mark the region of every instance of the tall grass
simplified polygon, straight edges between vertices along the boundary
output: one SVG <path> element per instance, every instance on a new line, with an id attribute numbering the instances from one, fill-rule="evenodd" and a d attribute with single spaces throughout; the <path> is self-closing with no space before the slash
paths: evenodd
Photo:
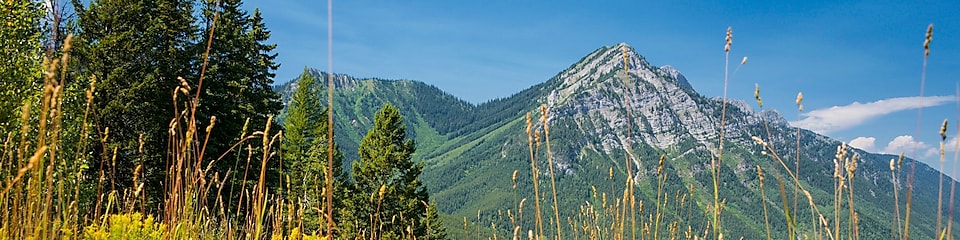
<path id="1" fill-rule="evenodd" d="M 919 136 L 921 124 L 923 106 L 922 101 L 923 101 L 926 76 L 927 63 L 930 52 L 929 46 L 932 40 L 933 28 L 933 24 L 930 24 L 927 29 L 925 40 L 923 45 L 924 49 L 924 53 L 920 85 L 920 91 L 918 107 L 917 124 L 915 134 L 915 136 Z M 916 160 L 911 163 L 911 169 L 907 181 L 906 205 L 905 220 L 903 234 L 906 239 L 910 239 L 910 230 L 909 232 L 911 213 L 911 208 L 914 180 L 914 176 L 916 169 Z M 914 146 L 914 156 L 918 156 L 918 146 Z"/>
<path id="2" fill-rule="evenodd" d="M 723 95 L 721 105 L 721 118 L 718 129 L 719 141 L 716 156 L 711 156 L 711 162 L 713 178 L 713 203 L 711 212 L 712 216 L 713 236 L 717 239 L 722 239 L 721 212 L 723 208 L 721 204 L 719 193 L 720 171 L 722 164 L 724 145 L 725 126 L 727 102 L 727 89 L 729 77 L 729 54 L 732 44 L 732 27 L 728 27 L 726 34 L 726 43 L 724 49 L 725 53 L 724 60 L 724 74 Z"/>
<path id="3" fill-rule="evenodd" d="M 544 137 L 546 145 L 547 156 L 550 176 L 553 201 L 553 208 L 555 219 L 557 232 L 556 233 L 556 239 L 563 239 L 562 228 L 559 212 L 559 205 L 557 199 L 557 192 L 555 178 L 553 158 L 552 152 L 550 148 L 549 126 L 547 123 L 548 116 L 546 106 L 542 104 L 541 109 L 541 123 L 543 127 L 544 133 Z"/>
<path id="4" fill-rule="evenodd" d="M 43 84 L 38 112 L 33 113 L 33 106 L 28 102 L 23 105 L 20 120 L 21 128 L 18 134 L 8 133 L 1 156 L 0 167 L 16 171 L 3 172 L 3 190 L 0 194 L 0 210 L 2 210 L 2 226 L 0 226 L 0 236 L 15 238 L 35 237 L 44 239 L 62 235 L 69 236 L 76 236 L 80 234 L 82 224 L 79 219 L 79 197 L 77 193 L 80 169 L 75 167 L 67 168 L 56 168 L 62 166 L 69 166 L 74 163 L 74 159 L 60 157 L 61 149 L 65 148 L 61 133 L 63 133 L 63 100 L 66 89 L 66 64 L 69 60 L 69 52 L 72 46 L 72 36 L 67 36 L 63 45 L 63 55 L 59 58 L 46 58 L 43 63 Z M 14 140 L 14 136 L 20 136 L 19 142 Z M 86 132 L 85 124 L 81 132 Z M 90 95 L 88 91 L 88 105 Z"/>
<path id="5" fill-rule="evenodd" d="M 70 124 L 80 128 L 74 139 L 63 139 L 68 130 L 64 124 L 64 115 L 74 114 L 64 107 L 66 100 L 68 65 L 73 36 L 67 36 L 64 43 L 61 58 L 44 60 L 43 86 L 38 108 L 28 102 L 22 108 L 20 132 L 7 134 L 0 157 L 0 167 L 15 170 L 2 173 L 2 191 L 0 195 L 0 239 L 58 239 L 86 238 L 101 239 L 122 237 L 143 239 L 220 238 L 260 238 L 270 235 L 280 235 L 298 238 L 305 237 L 295 229 L 284 229 L 284 224 L 295 219 L 284 219 L 283 197 L 269 192 L 265 185 L 266 166 L 268 162 L 279 160 L 278 152 L 273 151 L 283 133 L 271 132 L 272 119 L 259 131 L 247 135 L 217 158 L 208 157 L 206 150 L 210 134 L 215 131 L 216 117 L 211 117 L 205 127 L 196 116 L 206 65 L 206 56 L 195 88 L 182 78 L 172 92 L 173 113 L 168 130 L 168 166 L 164 183 L 163 215 L 155 220 L 154 216 L 146 214 L 143 165 L 137 165 L 133 172 L 131 189 L 105 189 L 106 179 L 114 182 L 117 148 L 106 148 L 113 141 L 108 128 L 98 134 L 102 138 L 96 139 L 108 154 L 103 156 L 90 156 L 87 149 L 90 144 L 87 137 L 90 133 L 88 118 L 94 110 L 93 106 L 96 78 L 91 78 L 84 98 L 82 118 Z M 260 174 L 254 189 L 246 189 L 236 203 L 226 202 L 221 194 L 226 182 L 235 174 L 212 172 L 212 166 L 237 148 L 247 145 L 247 169 L 251 168 L 250 160 L 255 158 L 253 145 L 246 142 L 256 138 L 261 138 Z M 93 179 L 85 175 L 84 159 L 105 159 Z M 233 204 L 247 211 L 245 220 L 238 219 L 240 212 L 235 216 L 227 214 L 226 207 Z M 86 188 L 96 189 L 92 204 L 84 201 Z M 139 138 L 139 154 L 143 154 L 143 135 Z M 65 152 L 68 143 L 76 143 L 72 152 Z M 245 183 L 247 176 L 246 169 L 243 175 Z"/>
<path id="6" fill-rule="evenodd" d="M 945 156 L 945 144 L 947 136 L 946 133 L 948 124 L 948 120 L 945 118 L 940 129 L 939 134 L 941 136 L 940 147 L 940 161 L 938 187 L 937 217 L 936 226 L 936 232 L 941 239 L 945 237 L 946 229 L 941 229 L 942 211 L 943 189 L 943 176 Z"/>
<path id="7" fill-rule="evenodd" d="M 629 65 L 628 56 L 625 48 L 621 49 L 623 57 L 623 76 L 621 77 L 624 82 L 623 87 L 626 94 L 623 101 L 625 102 L 626 106 L 625 110 L 627 123 L 626 127 L 627 131 L 627 146 L 625 146 L 626 153 L 625 162 L 625 166 L 627 174 L 626 186 L 624 194 L 625 196 L 624 201 L 628 202 L 630 206 L 631 230 L 632 238 L 636 240 L 636 214 L 634 194 L 635 187 L 633 171 L 634 171 L 633 167 L 634 155 L 632 149 L 632 127 L 631 102 L 628 97 L 633 95 L 633 87 L 630 80 Z M 626 207 L 624 207 L 623 215 L 626 215 Z"/>
<path id="8" fill-rule="evenodd" d="M 528 139 L 528 145 L 530 154 L 531 166 L 531 172 L 534 189 L 535 215 L 535 221 L 538 239 L 543 236 L 543 228 L 540 202 L 539 181 L 539 174 L 534 145 L 534 136 L 532 126 L 531 116 L 528 112 L 526 116 L 526 131 Z M 539 133 L 537 133 L 537 137 L 536 144 L 539 145 Z"/>
<path id="9" fill-rule="evenodd" d="M 948 201 L 949 206 L 946 231 L 946 236 L 952 237 L 953 209 L 954 211 L 954 196 L 956 188 L 956 181 L 951 181 L 949 200 Z M 955 163 L 960 162 L 960 141 L 958 141 L 954 147 L 954 163 L 955 161 L 954 167 L 952 172 L 955 174 L 958 172 L 958 165 L 960 165 Z M 960 100 L 960 83 L 956 83 L 956 89 L 955 96 Z M 960 120 L 960 101 L 957 102 L 958 110 L 957 112 L 958 116 L 958 120 Z M 958 125 L 956 138 L 960 138 L 960 124 L 955 124 Z"/>

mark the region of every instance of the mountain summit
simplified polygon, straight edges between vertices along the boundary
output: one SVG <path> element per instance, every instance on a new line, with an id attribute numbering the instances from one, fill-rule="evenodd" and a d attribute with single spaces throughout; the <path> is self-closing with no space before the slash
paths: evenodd
<path id="1" fill-rule="evenodd" d="M 336 134 L 348 167 L 355 156 L 358 140 L 371 126 L 373 113 L 386 101 L 401 109 L 409 133 L 417 143 L 416 159 L 426 163 L 422 178 L 441 212 L 447 215 L 448 230 L 461 229 L 460 219 L 465 217 L 482 226 L 496 225 L 504 238 L 513 231 L 511 222 L 502 216 L 504 211 L 517 208 L 520 199 L 535 199 L 532 187 L 531 155 L 539 169 L 542 209 L 548 213 L 554 206 L 550 200 L 548 169 L 555 170 L 560 217 L 574 217 L 586 207 L 600 206 L 598 190 L 610 195 L 611 202 L 620 198 L 627 175 L 635 176 L 637 202 L 653 203 L 664 193 L 688 196 L 680 211 L 666 213 L 673 219 L 700 231 L 706 227 L 707 202 L 712 203 L 712 183 L 711 158 L 717 157 L 720 130 L 724 131 L 723 159 L 720 174 L 719 196 L 726 201 L 723 217 L 724 232 L 728 236 L 758 236 L 765 233 L 763 218 L 757 215 L 764 205 L 773 209 L 769 217 L 776 236 L 785 236 L 786 223 L 782 203 L 778 189 L 768 183 L 762 196 L 755 171 L 758 166 L 771 175 L 780 168 L 750 137 L 759 137 L 772 144 L 788 164 L 793 164 L 799 155 L 799 177 L 821 210 L 833 210 L 834 192 L 834 156 L 840 142 L 807 130 L 792 128 L 775 110 L 754 111 L 746 101 L 728 99 L 724 126 L 720 126 L 722 99 L 704 97 L 696 92 L 679 70 L 669 66 L 655 67 L 628 45 L 620 44 L 599 48 L 550 79 L 508 97 L 474 105 L 420 82 L 354 78 L 339 74 L 335 98 Z M 903 184 L 891 180 L 887 162 L 894 156 L 872 154 L 854 150 L 859 155 L 856 176 L 852 180 L 857 213 L 862 236 L 866 239 L 889 238 L 894 204 L 893 188 L 906 192 Z M 937 172 L 922 163 L 917 161 L 916 182 L 923 183 L 914 187 L 913 211 L 916 216 L 935 216 Z M 911 225 L 917 238 L 934 238 L 932 218 L 919 217 Z M 538 145 L 528 142 L 536 135 L 545 138 L 540 106 L 546 106 L 550 145 L 549 154 L 543 140 Z M 800 231 L 813 231 L 810 214 L 793 215 Z M 802 202 L 791 212 L 810 213 L 809 204 Z M 534 226 L 530 215 L 518 220 L 525 226 Z M 527 114 L 532 114 L 531 135 L 527 135 Z M 658 189 L 658 172 L 665 175 L 663 189 Z M 288 85 L 278 88 L 288 95 L 296 86 Z M 533 213 L 533 203 L 527 203 L 522 210 Z M 792 202 L 793 186 L 785 190 Z M 626 168 L 625 159 L 632 160 L 631 168 Z M 637 214 L 645 219 L 650 211 Z M 318 94 L 327 93 L 319 85 Z M 625 61 L 629 70 L 623 71 Z"/>

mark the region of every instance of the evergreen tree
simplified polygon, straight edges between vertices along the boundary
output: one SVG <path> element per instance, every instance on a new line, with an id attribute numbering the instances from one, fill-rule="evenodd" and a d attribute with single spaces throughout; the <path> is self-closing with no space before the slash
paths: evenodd
<path id="1" fill-rule="evenodd" d="M 241 183 L 245 170 L 249 175 L 248 180 L 259 179 L 259 166 L 245 166 L 246 154 L 239 151 L 224 159 L 216 159 L 226 152 L 229 148 L 251 132 L 261 130 L 267 123 L 269 116 L 277 114 L 282 108 L 279 98 L 279 93 L 274 92 L 271 86 L 275 72 L 279 64 L 275 63 L 276 54 L 271 52 L 277 45 L 264 43 L 270 38 L 270 33 L 266 28 L 257 9 L 252 16 L 242 9 L 242 0 L 221 0 L 205 0 L 203 4 L 203 19 L 202 40 L 195 45 L 196 56 L 203 57 L 207 50 L 207 42 L 211 41 L 204 78 L 202 84 L 203 91 L 200 97 L 197 113 L 198 121 L 205 122 L 212 116 L 216 116 L 216 123 L 206 147 L 205 162 L 216 161 L 214 170 L 207 174 L 232 172 L 238 173 L 229 179 L 230 184 L 223 188 L 224 201 L 233 203 L 245 189 L 252 190 L 253 183 Z M 277 188 L 280 183 L 279 171 L 281 162 L 270 160 L 268 164 L 268 169 L 266 179 L 268 188 Z M 228 211 L 236 211 L 239 206 L 230 203 Z M 254 148 L 260 144 L 251 144 Z M 246 124 L 247 132 L 243 132 Z"/>
<path id="2" fill-rule="evenodd" d="M 323 213 L 316 211 L 326 208 L 321 189 L 325 187 L 326 178 L 325 174 L 328 146 L 328 125 L 326 120 L 327 112 L 320 107 L 320 99 L 314 90 L 317 86 L 317 79 L 305 68 L 303 73 L 297 80 L 298 87 L 292 96 L 288 108 L 287 117 L 284 121 L 283 161 L 285 162 L 284 170 L 290 180 L 290 188 L 285 195 L 292 201 L 298 203 L 299 207 L 305 210 L 302 218 L 304 223 L 303 232 L 311 232 L 318 229 L 325 224 Z M 347 176 L 342 172 L 342 155 L 334 144 L 334 195 L 339 197 L 335 201 L 335 206 L 339 206 L 345 194 L 344 184 Z M 339 216 L 334 216 L 335 220 L 339 220 Z"/>
<path id="3" fill-rule="evenodd" d="M 194 23 L 192 2 L 185 0 L 93 0 L 86 6 L 80 1 L 74 0 L 80 31 L 75 42 L 76 73 L 79 79 L 96 78 L 97 82 L 91 118 L 95 128 L 92 138 L 105 141 L 90 141 L 90 147 L 97 159 L 91 162 L 89 174 L 95 178 L 101 174 L 105 177 L 104 192 L 113 189 L 119 190 L 131 188 L 133 168 L 142 163 L 147 198 L 149 206 L 162 198 L 162 183 L 166 167 L 166 150 L 169 124 L 175 113 L 172 96 L 173 89 L 179 84 L 178 77 L 193 79 L 194 63 L 189 47 L 195 42 L 197 29 Z M 140 138 L 141 134 L 143 142 L 141 147 Z"/>
<path id="4" fill-rule="evenodd" d="M 361 141 L 359 151 L 359 161 L 354 162 L 353 169 L 356 194 L 349 207 L 353 213 L 346 215 L 356 218 L 346 222 L 356 224 L 344 234 L 356 233 L 363 229 L 375 238 L 398 239 L 412 234 L 418 238 L 442 236 L 444 231 L 435 214 L 428 214 L 428 207 L 425 203 L 429 202 L 429 196 L 418 177 L 422 173 L 423 163 L 414 163 L 412 158 L 415 148 L 413 140 L 406 139 L 406 130 L 398 109 L 387 103 L 375 116 L 374 126 Z M 427 232 L 427 222 L 431 222 L 431 233 Z"/>

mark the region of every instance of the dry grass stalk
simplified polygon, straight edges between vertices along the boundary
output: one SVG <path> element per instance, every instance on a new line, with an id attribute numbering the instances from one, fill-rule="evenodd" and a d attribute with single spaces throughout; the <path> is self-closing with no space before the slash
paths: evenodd
<path id="1" fill-rule="evenodd" d="M 540 198 L 538 178 L 539 173 L 534 152 L 534 141 L 532 133 L 533 133 L 531 115 L 527 112 L 526 119 L 526 132 L 528 136 L 528 145 L 530 153 L 531 165 L 531 170 L 534 188 L 535 198 L 534 197 L 535 207 L 535 212 L 536 216 L 535 221 L 538 233 L 538 236 L 543 236 L 542 216 L 541 211 L 540 202 Z"/>
<path id="2" fill-rule="evenodd" d="M 948 120 L 944 119 L 941 127 L 939 133 L 941 137 L 940 146 L 940 166 L 938 170 L 939 174 L 939 180 L 937 208 L 936 233 L 940 233 L 942 229 L 941 230 L 942 212 L 943 188 L 943 177 L 945 156 L 945 152 L 946 132 L 948 124 Z M 949 222 L 953 220 L 948 219 Z"/>
<path id="3" fill-rule="evenodd" d="M 954 200 L 954 195 L 956 187 L 956 181 L 951 181 L 951 187 L 950 194 L 948 202 L 949 203 L 948 218 L 946 230 L 946 235 L 952 237 L 952 231 Z M 954 163 L 960 162 L 960 151 L 954 151 Z M 960 99 L 960 83 L 956 83 L 956 97 Z M 954 138 L 960 138 L 960 124 L 956 124 L 958 125 L 957 131 L 958 130 L 957 136 Z M 958 109 L 957 113 L 958 115 L 958 119 L 960 119 L 960 101 L 958 101 Z M 957 164 L 954 165 L 953 173 L 958 173 Z M 954 149 L 960 149 L 960 141 L 957 142 Z"/>
<path id="4" fill-rule="evenodd" d="M 559 206 L 557 199 L 557 193 L 555 179 L 555 172 L 554 168 L 552 152 L 550 146 L 549 130 L 548 119 L 548 112 L 545 105 L 541 105 L 541 123 L 544 129 L 544 137 L 546 141 L 547 159 L 548 159 L 549 171 L 551 179 L 551 185 L 553 197 L 553 208 L 555 216 L 556 225 L 557 231 L 557 239 L 563 239 L 562 229 L 560 221 Z"/>
<path id="5" fill-rule="evenodd" d="M 761 201 L 763 208 L 765 228 L 768 240 L 772 239 L 769 221 L 766 204 L 766 197 L 764 193 L 764 177 L 762 169 L 759 165 L 756 165 L 757 174 L 759 181 L 759 187 L 761 194 Z"/>
<path id="6" fill-rule="evenodd" d="M 725 131 L 725 122 L 727 99 L 727 89 L 729 77 L 729 54 L 732 43 L 732 27 L 728 27 L 726 34 L 726 44 L 724 48 L 725 54 L 724 80 L 723 95 L 721 106 L 721 119 L 718 130 L 719 134 L 718 153 L 715 157 L 711 155 L 711 165 L 713 168 L 713 181 L 714 199 L 712 217 L 713 217 L 712 222 L 714 233 L 714 238 L 718 238 L 721 236 L 718 233 L 722 232 L 720 216 L 720 209 L 719 186 L 719 180 L 724 146 L 723 146 Z"/>
<path id="7" fill-rule="evenodd" d="M 801 135 L 800 136 L 801 130 L 800 128 L 796 128 L 796 138 L 795 153 L 796 151 L 795 159 L 794 172 L 799 176 L 799 168 L 801 157 L 801 147 L 800 143 Z M 798 92 L 795 102 L 798 110 L 797 114 L 798 122 L 800 119 L 800 117 L 803 111 L 803 107 L 802 103 L 803 99 L 803 95 L 802 92 Z M 799 195 L 799 188 L 800 190 L 799 182 L 795 183 L 793 209 L 798 209 Z M 814 222 L 813 226 L 816 226 L 814 218 L 810 219 Z"/>
<path id="8" fill-rule="evenodd" d="M 919 97 L 917 123 L 915 134 L 914 136 L 918 136 L 920 131 L 923 106 L 924 89 L 926 76 L 927 61 L 930 51 L 929 46 L 932 40 L 933 30 L 933 24 L 929 24 L 927 29 L 924 44 L 924 55 L 922 67 L 921 78 L 920 93 Z M 906 205 L 904 232 L 904 237 L 908 239 L 910 238 L 910 234 L 909 227 L 911 215 L 911 207 L 914 176 L 916 168 L 916 160 L 911 163 L 911 168 L 907 182 Z M 917 156 L 918 152 L 918 146 L 914 145 L 914 156 Z"/>
<path id="9" fill-rule="evenodd" d="M 626 138 L 628 144 L 625 148 L 626 151 L 625 166 L 627 173 L 625 196 L 624 200 L 630 200 L 631 231 L 633 239 L 636 239 L 636 211 L 633 199 L 635 195 L 634 192 L 635 186 L 633 174 L 632 157 L 633 159 L 632 146 L 632 130 L 631 99 L 628 98 L 633 95 L 629 72 L 629 60 L 626 48 L 621 49 L 624 67 L 622 79 L 624 82 L 623 86 L 625 90 L 624 101 L 626 105 L 625 109 L 627 124 L 627 134 Z M 626 206 L 624 206 L 624 211 L 626 210 Z M 623 228 L 622 223 L 620 228 Z"/>
<path id="10" fill-rule="evenodd" d="M 855 212 L 854 190 L 855 176 L 858 163 L 858 157 L 859 155 L 855 153 L 851 158 L 848 158 L 846 167 L 847 177 L 849 181 L 848 187 L 849 189 L 848 194 L 849 222 L 849 227 L 848 231 L 850 235 L 850 238 L 859 239 L 858 216 Z"/>
<path id="11" fill-rule="evenodd" d="M 901 224 L 899 201 L 899 188 L 900 182 L 897 174 L 899 169 L 902 162 L 904 155 L 901 153 L 899 156 L 899 160 L 893 159 L 890 160 L 889 166 L 891 174 L 891 180 L 893 187 L 895 200 L 894 203 L 894 208 L 895 222 L 896 226 L 892 228 L 892 232 L 891 235 L 897 237 L 897 239 L 904 239 L 902 233 L 901 228 Z"/>

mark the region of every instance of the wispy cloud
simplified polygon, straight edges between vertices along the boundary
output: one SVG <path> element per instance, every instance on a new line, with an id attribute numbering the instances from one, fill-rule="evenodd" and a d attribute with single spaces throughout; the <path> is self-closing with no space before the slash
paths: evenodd
<path id="1" fill-rule="evenodd" d="M 912 136 L 908 135 L 902 135 L 894 138 L 884 146 L 877 146 L 875 137 L 858 137 L 852 140 L 848 143 L 850 146 L 858 148 L 865 151 L 879 153 L 898 155 L 899 154 L 904 154 L 908 156 L 913 155 L 915 150 L 922 160 L 931 160 L 939 157 L 940 151 L 939 143 L 929 144 L 925 142 L 918 140 Z M 947 140 L 944 144 L 944 152 L 949 153 L 957 151 L 958 138 L 953 137 Z"/>
<path id="2" fill-rule="evenodd" d="M 794 126 L 807 129 L 822 134 L 826 134 L 851 128 L 861 124 L 869 120 L 899 111 L 914 109 L 921 107 L 929 107 L 936 106 L 955 101 L 955 97 L 951 96 L 934 96 L 930 97 L 904 97 L 885 99 L 867 103 L 854 102 L 848 105 L 817 109 L 803 114 L 804 118 L 798 121 L 790 122 Z"/>

